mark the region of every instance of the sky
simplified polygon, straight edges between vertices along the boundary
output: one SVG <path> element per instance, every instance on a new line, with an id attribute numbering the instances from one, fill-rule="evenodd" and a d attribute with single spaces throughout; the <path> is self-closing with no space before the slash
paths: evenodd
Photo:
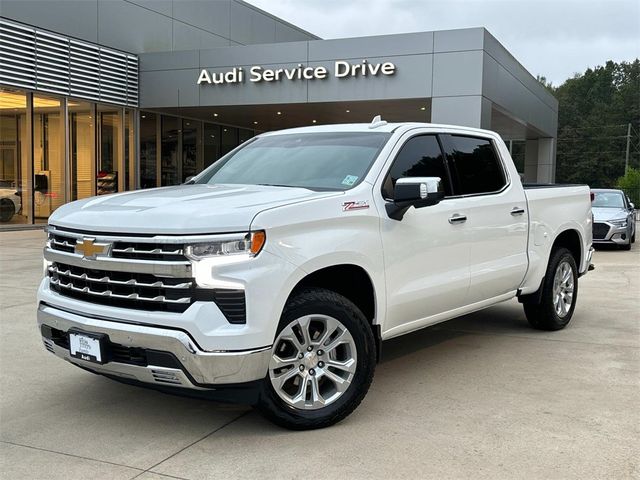
<path id="1" fill-rule="evenodd" d="M 297 26 L 326 39 L 422 31 L 441 30 L 483 26 L 499 40 L 532 75 L 543 75 L 556 86 L 575 74 L 605 63 L 607 60 L 630 61 L 640 57 L 640 0 L 247 0 L 252 4 Z"/>

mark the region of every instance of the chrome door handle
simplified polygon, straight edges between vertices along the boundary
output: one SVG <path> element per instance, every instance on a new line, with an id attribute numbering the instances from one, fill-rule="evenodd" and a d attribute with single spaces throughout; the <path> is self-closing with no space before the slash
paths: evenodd
<path id="1" fill-rule="evenodd" d="M 452 224 L 458 224 L 466 222 L 467 218 L 466 215 L 454 214 L 453 216 L 448 219 L 449 223 Z"/>
<path id="2" fill-rule="evenodd" d="M 525 210 L 522 208 L 518 207 L 514 207 L 511 211 L 511 215 L 515 216 L 517 215 L 521 215 L 525 213 Z"/>

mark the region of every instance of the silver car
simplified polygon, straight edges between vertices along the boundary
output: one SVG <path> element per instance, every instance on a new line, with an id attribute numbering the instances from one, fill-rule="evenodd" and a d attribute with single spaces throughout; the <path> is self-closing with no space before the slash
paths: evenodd
<path id="1" fill-rule="evenodd" d="M 593 229 L 593 244 L 604 244 L 617 245 L 626 250 L 630 250 L 632 242 L 635 242 L 635 232 L 636 228 L 634 216 L 634 206 L 629 200 L 627 196 L 621 190 L 609 189 L 591 189 L 594 195 L 594 199 L 592 203 L 592 210 L 594 218 Z"/>

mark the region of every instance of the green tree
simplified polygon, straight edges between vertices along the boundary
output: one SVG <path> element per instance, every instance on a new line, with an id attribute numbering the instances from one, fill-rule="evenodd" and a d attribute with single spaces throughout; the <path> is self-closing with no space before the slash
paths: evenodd
<path id="1" fill-rule="evenodd" d="M 624 191 L 628 196 L 637 208 L 640 208 L 640 169 L 629 168 L 626 174 L 618 179 L 616 183 L 616 187 Z"/>
<path id="2" fill-rule="evenodd" d="M 606 64 L 576 75 L 556 88 L 545 82 L 544 76 L 538 78 L 558 98 L 559 106 L 557 155 L 557 181 L 564 183 L 586 183 L 594 187 L 609 187 L 614 186 L 618 177 L 624 173 L 627 126 L 631 122 L 633 134 L 630 151 L 630 166 L 637 167 L 640 163 L 640 145 L 639 141 L 640 123 L 640 60 L 617 63 L 609 60 Z"/>

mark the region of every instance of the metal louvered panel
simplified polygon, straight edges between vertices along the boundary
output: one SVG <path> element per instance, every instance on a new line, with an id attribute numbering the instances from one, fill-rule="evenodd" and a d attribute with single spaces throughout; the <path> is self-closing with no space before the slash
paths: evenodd
<path id="1" fill-rule="evenodd" d="M 36 63 L 35 54 L 35 30 L 0 19 L 0 83 L 28 88 L 32 89 L 35 88 L 35 77 L 34 75 Z"/>
<path id="2" fill-rule="evenodd" d="M 36 87 L 38 90 L 69 95 L 69 40 L 64 37 L 37 30 L 36 33 Z"/>
<path id="3" fill-rule="evenodd" d="M 47 31 L 31 28 L 0 17 L 0 84 L 23 87 L 36 90 L 68 95 L 75 97 L 130 106 L 138 106 L 138 58 L 133 55 L 102 47 L 86 42 L 79 41 Z"/>
<path id="4" fill-rule="evenodd" d="M 101 100 L 113 102 L 123 98 L 126 103 L 127 91 L 127 55 L 101 48 L 100 53 L 101 68 L 100 73 L 100 94 Z"/>
<path id="5" fill-rule="evenodd" d="M 100 50 L 97 46 L 87 43 L 77 41 L 72 39 L 70 42 L 70 91 L 72 96 L 90 99 L 98 101 L 100 98 L 99 78 L 100 72 Z"/>
<path id="6" fill-rule="evenodd" d="M 127 93 L 127 104 L 138 107 L 138 58 L 129 54 L 127 57 L 127 82 L 128 86 Z"/>

